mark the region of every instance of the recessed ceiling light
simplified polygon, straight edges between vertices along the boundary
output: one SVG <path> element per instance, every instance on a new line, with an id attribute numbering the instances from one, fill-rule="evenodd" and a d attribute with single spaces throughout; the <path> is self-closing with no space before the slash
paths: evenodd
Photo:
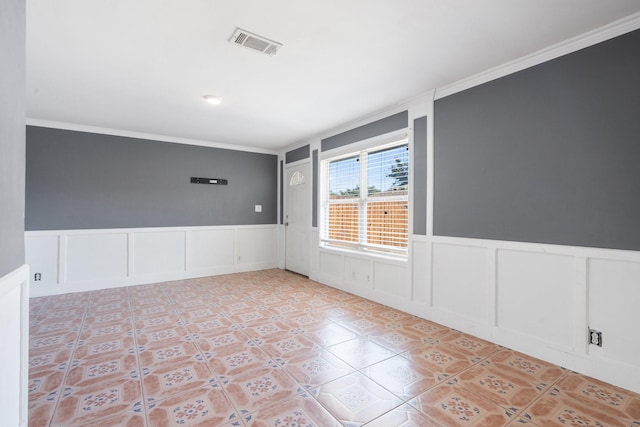
<path id="1" fill-rule="evenodd" d="M 203 99 L 210 104 L 214 105 L 218 105 L 221 104 L 222 100 L 220 97 L 213 95 L 207 95 L 203 96 Z"/>

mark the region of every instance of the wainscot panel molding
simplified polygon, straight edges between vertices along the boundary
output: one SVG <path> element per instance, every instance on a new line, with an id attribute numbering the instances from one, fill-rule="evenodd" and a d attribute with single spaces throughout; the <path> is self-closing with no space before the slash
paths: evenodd
<path id="1" fill-rule="evenodd" d="M 415 255 L 423 256 L 427 245 L 425 236 L 413 235 L 410 240 L 410 258 L 405 260 L 332 248 L 319 247 L 318 233 L 314 232 L 311 238 L 317 246 L 312 257 L 312 268 L 310 278 L 319 282 L 426 319 L 425 313 L 429 310 L 427 303 L 429 297 L 426 291 L 425 266 L 424 259 L 418 260 Z M 413 264 L 412 260 L 416 258 L 417 262 Z"/>
<path id="2" fill-rule="evenodd" d="M 28 393 L 29 316 L 29 265 L 24 265 L 0 278 L 0 331 L 0 342 L 4 348 L 0 355 L 0 362 L 3 368 L 1 373 L 0 382 L 2 386 L 0 390 L 0 406 L 3 416 L 3 425 L 26 427 L 28 423 Z"/>
<path id="3" fill-rule="evenodd" d="M 181 227 L 75 230 L 26 231 L 25 235 L 26 245 L 26 260 L 34 275 L 38 273 L 40 280 L 32 283 L 31 296 L 42 296 L 125 286 L 272 268 L 277 267 L 277 225 L 244 225 L 239 226 Z"/>
<path id="4" fill-rule="evenodd" d="M 445 325 L 636 392 L 640 392 L 640 336 L 637 332 L 637 303 L 640 299 L 640 252 L 517 242 L 433 236 L 429 237 L 431 282 L 428 290 L 434 298 L 421 316 Z M 603 332 L 602 348 L 588 343 L 588 328 Z"/>

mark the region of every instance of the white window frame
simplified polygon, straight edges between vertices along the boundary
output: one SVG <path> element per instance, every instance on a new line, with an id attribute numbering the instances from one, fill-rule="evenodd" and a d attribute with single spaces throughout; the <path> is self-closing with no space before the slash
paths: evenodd
<path id="1" fill-rule="evenodd" d="M 319 190 L 320 204 L 319 238 L 321 248 L 390 257 L 407 260 L 409 251 L 411 231 L 411 223 L 412 213 L 411 209 L 412 173 L 411 167 L 412 163 L 411 142 L 405 129 L 401 132 L 394 132 L 382 138 L 375 138 L 351 144 L 323 153 L 320 160 L 320 186 Z M 384 201 L 405 201 L 408 207 L 407 232 L 407 246 L 403 248 L 383 245 L 376 245 L 367 243 L 367 211 L 366 207 L 368 202 L 367 179 L 368 168 L 366 162 L 367 156 L 362 157 L 362 153 L 371 153 L 406 144 L 409 151 L 408 191 L 406 195 L 400 196 L 385 196 Z M 360 197 L 356 199 L 334 200 L 329 203 L 329 174 L 328 170 L 330 162 L 360 155 Z M 332 240 L 328 239 L 328 218 L 329 204 L 337 204 L 341 203 L 350 204 L 357 200 L 358 206 L 358 213 L 364 216 L 359 220 L 359 224 L 365 224 L 364 228 L 359 226 L 358 241 L 352 243 Z"/>

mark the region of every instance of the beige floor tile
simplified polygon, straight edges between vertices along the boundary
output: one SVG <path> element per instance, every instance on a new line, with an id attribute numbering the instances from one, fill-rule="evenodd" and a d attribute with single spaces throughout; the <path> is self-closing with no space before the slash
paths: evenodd
<path id="1" fill-rule="evenodd" d="M 435 387 L 413 399 L 409 403 L 430 418 L 445 426 L 452 426 L 467 425 L 481 427 L 503 426 L 509 423 L 515 416 L 490 400 L 475 394 L 463 387 L 445 383 Z"/>
<path id="2" fill-rule="evenodd" d="M 286 374 L 284 370 L 278 367 L 266 367 L 259 369 L 242 373 L 231 377 L 219 376 L 220 381 L 231 401 L 240 414 L 244 416 L 266 407 L 272 405 L 276 402 L 291 399 L 305 390 Z"/>
<path id="3" fill-rule="evenodd" d="M 437 423 L 408 404 L 404 404 L 390 411 L 366 424 L 366 427 L 445 427 Z"/>
<path id="4" fill-rule="evenodd" d="M 340 427 L 343 425 L 335 419 L 325 408 L 312 398 L 308 396 L 301 395 L 266 408 L 259 411 L 250 417 L 247 423 L 247 427 L 268 427 L 279 426 L 304 427 L 308 426 L 335 427 Z"/>
<path id="5" fill-rule="evenodd" d="M 371 421 L 402 403 L 400 399 L 364 375 L 356 372 L 323 385 L 313 390 L 314 396 L 332 415 L 345 425 L 350 426 L 359 426 Z"/>
<path id="6" fill-rule="evenodd" d="M 640 426 L 640 395 L 610 385 L 446 327 L 312 281 L 299 275 L 276 269 L 44 297 L 30 300 L 29 406 L 30 426 L 100 426 L 153 427 L 198 425 L 232 427 L 278 425 L 359 426 L 492 426 L 515 425 L 548 426 Z"/>
<path id="7" fill-rule="evenodd" d="M 399 355 L 375 364 L 368 367 L 362 372 L 382 386 L 404 400 L 407 400 L 420 394 L 443 381 L 423 364 L 408 359 Z"/>
<path id="8" fill-rule="evenodd" d="M 326 348 L 332 353 L 356 369 L 361 369 L 387 359 L 398 354 L 365 338 L 357 338 Z"/>
<path id="9" fill-rule="evenodd" d="M 334 380 L 343 376 L 353 373 L 354 369 L 333 354 L 326 350 L 319 350 L 309 353 L 305 353 L 287 360 L 283 367 L 285 371 L 301 385 L 306 389 L 311 389 Z"/>
<path id="10" fill-rule="evenodd" d="M 148 405 L 148 418 L 150 426 L 174 427 L 189 426 L 208 427 L 227 426 L 231 422 L 239 422 L 231 425 L 242 425 L 238 415 L 220 387 L 207 387 L 202 389 L 194 390 L 190 392 L 177 395 L 165 400 L 152 403 Z"/>

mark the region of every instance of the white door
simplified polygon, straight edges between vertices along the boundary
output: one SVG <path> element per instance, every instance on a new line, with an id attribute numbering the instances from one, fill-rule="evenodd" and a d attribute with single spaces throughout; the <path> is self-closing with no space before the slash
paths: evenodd
<path id="1" fill-rule="evenodd" d="M 309 162 L 286 168 L 285 193 L 285 249 L 286 253 L 285 260 L 285 268 L 303 275 L 309 276 L 309 237 L 311 225 L 310 165 Z"/>

